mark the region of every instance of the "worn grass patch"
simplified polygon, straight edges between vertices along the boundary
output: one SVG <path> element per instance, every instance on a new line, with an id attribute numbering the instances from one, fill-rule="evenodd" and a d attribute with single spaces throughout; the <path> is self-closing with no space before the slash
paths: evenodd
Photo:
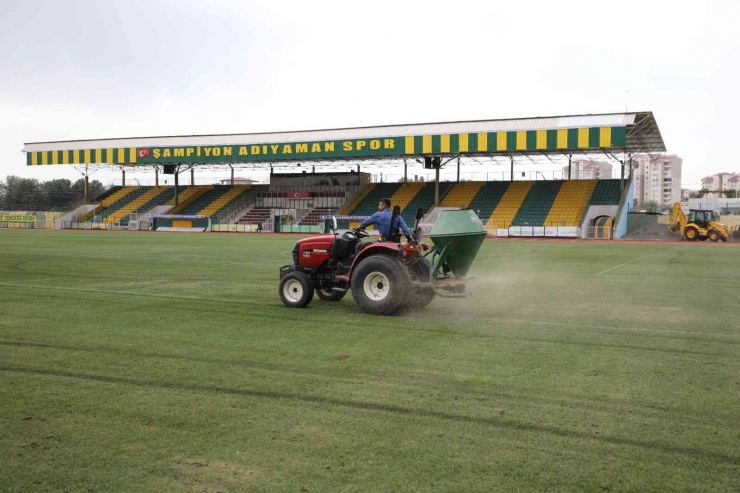
<path id="1" fill-rule="evenodd" d="M 471 299 L 435 300 L 425 311 L 395 318 L 378 318 L 360 314 L 350 296 L 336 304 L 317 300 L 306 310 L 284 309 L 277 296 L 278 266 L 289 262 L 294 237 L 243 235 L 192 235 L 0 230 L 0 490 L 9 491 L 722 491 L 740 491 L 740 324 L 735 313 L 739 302 L 740 248 L 732 245 L 577 242 L 491 241 L 484 244 L 471 272 L 478 277 Z"/>

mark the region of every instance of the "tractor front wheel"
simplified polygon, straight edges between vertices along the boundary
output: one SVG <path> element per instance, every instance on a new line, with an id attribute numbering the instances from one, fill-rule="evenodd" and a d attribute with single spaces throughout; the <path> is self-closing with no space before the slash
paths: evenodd
<path id="1" fill-rule="evenodd" d="M 342 300 L 346 293 L 347 292 L 336 291 L 323 288 L 319 288 L 321 289 L 316 289 L 316 293 L 321 300 L 325 301 L 336 302 Z"/>
<path id="2" fill-rule="evenodd" d="M 699 238 L 699 233 L 697 229 L 693 227 L 688 227 L 685 231 L 684 236 L 686 240 L 691 241 L 695 241 Z"/>
<path id="3" fill-rule="evenodd" d="M 364 312 L 379 315 L 393 315 L 406 306 L 406 296 L 410 287 L 410 280 L 405 268 L 398 261 L 383 255 L 373 255 L 362 261 L 356 268 L 351 277 L 351 289 L 354 300 Z"/>
<path id="4" fill-rule="evenodd" d="M 301 272 L 291 272 L 283 277 L 280 282 L 279 289 L 280 297 L 285 306 L 293 308 L 302 308 L 306 306 L 312 301 L 314 294 L 314 288 L 313 283 L 309 276 Z"/>
<path id="5" fill-rule="evenodd" d="M 712 242 L 716 242 L 720 241 L 721 237 L 720 233 L 716 230 L 712 230 L 708 233 L 708 237 Z"/>

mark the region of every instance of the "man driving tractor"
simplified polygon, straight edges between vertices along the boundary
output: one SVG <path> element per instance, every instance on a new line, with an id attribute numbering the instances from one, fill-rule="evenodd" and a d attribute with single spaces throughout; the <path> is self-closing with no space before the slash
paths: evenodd
<path id="1" fill-rule="evenodd" d="M 370 225 L 377 225 L 381 237 L 381 241 L 395 241 L 395 237 L 398 233 L 399 229 L 402 230 L 409 243 L 416 243 L 415 235 L 410 231 L 403 218 L 400 214 L 400 207 L 396 206 L 391 213 L 391 201 L 388 197 L 380 200 L 378 207 L 378 212 L 362 221 L 357 229 L 361 230 Z"/>

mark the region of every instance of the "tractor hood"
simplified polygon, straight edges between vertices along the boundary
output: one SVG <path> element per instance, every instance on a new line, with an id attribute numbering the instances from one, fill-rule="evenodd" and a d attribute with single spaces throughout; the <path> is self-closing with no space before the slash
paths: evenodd
<path id="1" fill-rule="evenodd" d="M 465 277 L 487 233 L 483 225 L 473 210 L 448 210 L 442 212 L 429 235 L 437 250 L 442 251 L 446 248 L 449 253 L 447 263 L 456 277 Z"/>
<path id="2" fill-rule="evenodd" d="M 331 244 L 335 238 L 335 234 L 326 234 L 322 235 L 318 235 L 298 240 L 296 243 L 300 245 L 307 244 Z"/>

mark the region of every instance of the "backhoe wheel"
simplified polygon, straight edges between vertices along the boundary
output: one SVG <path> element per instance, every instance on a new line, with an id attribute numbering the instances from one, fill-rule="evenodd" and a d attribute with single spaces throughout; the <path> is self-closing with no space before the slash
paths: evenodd
<path id="1" fill-rule="evenodd" d="M 314 297 L 314 288 L 313 283 L 307 275 L 301 272 L 291 272 L 283 277 L 280 282 L 279 289 L 280 298 L 287 307 L 296 308 L 302 308 L 308 305 Z"/>
<path id="2" fill-rule="evenodd" d="M 321 300 L 326 301 L 334 302 L 342 300 L 346 294 L 346 290 L 345 292 L 329 290 L 330 289 L 321 288 L 315 290 L 316 294 Z"/>
<path id="3" fill-rule="evenodd" d="M 406 306 L 407 294 L 410 287 L 410 282 L 408 274 L 404 266 L 394 259 L 383 255 L 373 255 L 360 262 L 352 274 L 351 281 L 351 290 L 354 299 L 362 311 L 372 314 L 381 315 L 393 315 Z"/>
<path id="4" fill-rule="evenodd" d="M 717 242 L 719 241 L 721 237 L 720 233 L 716 230 L 710 230 L 708 234 L 708 238 L 713 242 Z"/>
<path id="5" fill-rule="evenodd" d="M 691 241 L 695 241 L 698 239 L 699 235 L 698 231 L 696 228 L 692 227 L 688 227 L 685 231 L 684 235 L 686 240 Z"/>

